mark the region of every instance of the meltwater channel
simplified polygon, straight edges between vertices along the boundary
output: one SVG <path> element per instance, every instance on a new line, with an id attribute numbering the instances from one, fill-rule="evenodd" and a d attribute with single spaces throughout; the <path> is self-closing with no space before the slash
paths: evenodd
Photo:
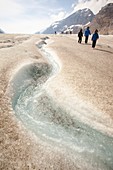
<path id="1" fill-rule="evenodd" d="M 37 45 L 45 57 L 49 59 L 49 64 L 45 63 L 35 63 L 24 66 L 19 70 L 13 78 L 12 83 L 14 94 L 12 100 L 12 106 L 18 119 L 20 119 L 26 128 L 34 133 L 42 140 L 57 146 L 68 149 L 73 154 L 73 158 L 81 160 L 85 160 L 89 168 L 89 166 L 96 170 L 98 169 L 105 170 L 113 170 L 113 138 L 92 128 L 88 125 L 81 121 L 76 119 L 76 117 L 72 117 L 70 113 L 60 106 L 54 101 L 54 98 L 50 97 L 45 87 L 48 80 L 54 76 L 59 72 L 59 66 L 52 55 L 46 51 L 43 45 L 46 44 L 46 37 Z"/>

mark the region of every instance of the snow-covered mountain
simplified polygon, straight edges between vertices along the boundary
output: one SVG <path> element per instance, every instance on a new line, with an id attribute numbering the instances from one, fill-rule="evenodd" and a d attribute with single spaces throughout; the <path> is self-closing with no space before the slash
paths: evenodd
<path id="1" fill-rule="evenodd" d="M 75 3 L 74 7 L 74 11 L 76 11 L 80 9 L 88 8 L 92 11 L 94 11 L 92 12 L 96 15 L 101 9 L 103 7 L 110 3 L 113 3 L 113 0 L 77 0 L 79 1 Z"/>
<path id="2" fill-rule="evenodd" d="M 50 25 L 50 27 L 49 27 L 42 32 L 44 34 L 54 34 L 56 30 L 57 33 L 66 32 L 70 31 L 74 33 L 78 32 L 78 28 L 79 30 L 81 26 L 82 27 L 85 25 L 90 23 L 94 17 L 95 16 L 91 10 L 86 8 L 85 9 L 79 10 L 72 14 L 66 18 L 60 21 L 57 21 Z"/>
<path id="3" fill-rule="evenodd" d="M 100 34 L 113 34 L 113 3 L 110 3 L 103 7 L 102 7 L 100 11 L 95 15 L 93 13 L 90 9 L 87 8 L 79 10 L 72 14 L 66 18 L 60 21 L 57 21 L 52 24 L 48 28 L 41 32 L 39 33 L 48 34 L 54 34 L 56 30 L 57 34 L 58 33 L 64 32 L 62 33 L 78 33 L 81 27 L 82 28 L 84 29 L 85 27 L 90 26 L 91 32 L 94 32 L 95 29 L 98 29 Z"/>

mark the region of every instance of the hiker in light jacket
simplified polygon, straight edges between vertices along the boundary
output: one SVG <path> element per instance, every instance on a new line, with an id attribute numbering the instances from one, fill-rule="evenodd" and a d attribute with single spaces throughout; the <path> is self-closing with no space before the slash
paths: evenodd
<path id="1" fill-rule="evenodd" d="M 85 42 L 87 45 L 88 41 L 89 35 L 91 35 L 91 33 L 89 27 L 86 28 L 88 29 L 86 29 L 84 34 L 85 36 Z"/>
<path id="2" fill-rule="evenodd" d="M 98 30 L 96 29 L 92 37 L 92 48 L 95 48 L 97 40 L 98 38 L 99 40 Z"/>

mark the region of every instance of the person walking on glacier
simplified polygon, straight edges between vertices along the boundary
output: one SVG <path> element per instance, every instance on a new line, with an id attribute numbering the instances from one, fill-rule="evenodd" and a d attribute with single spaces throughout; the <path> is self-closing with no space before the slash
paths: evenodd
<path id="1" fill-rule="evenodd" d="M 86 28 L 88 29 L 86 29 L 84 34 L 85 36 L 85 42 L 87 45 L 88 41 L 89 35 L 91 35 L 91 33 L 89 27 Z"/>
<path id="2" fill-rule="evenodd" d="M 97 40 L 98 38 L 99 40 L 98 30 L 96 29 L 92 37 L 92 48 L 95 48 Z"/>
<path id="3" fill-rule="evenodd" d="M 81 28 L 78 34 L 79 40 L 78 38 L 78 43 L 81 43 L 82 41 L 83 33 Z"/>

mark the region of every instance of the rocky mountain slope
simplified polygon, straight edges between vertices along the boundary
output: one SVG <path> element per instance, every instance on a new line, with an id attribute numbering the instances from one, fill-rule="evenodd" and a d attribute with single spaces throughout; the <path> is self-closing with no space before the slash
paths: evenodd
<path id="1" fill-rule="evenodd" d="M 95 15 L 93 13 L 90 9 L 84 8 L 86 9 L 79 10 L 74 13 L 66 18 L 60 21 L 57 21 L 55 22 L 42 32 L 40 33 L 47 34 L 54 34 L 55 32 L 55 30 L 58 33 L 64 32 L 62 33 L 75 33 L 76 35 L 82 26 L 83 30 L 85 27 L 90 26 L 91 32 L 94 32 L 95 29 L 98 29 L 100 34 L 107 34 L 105 35 L 113 34 L 113 3 L 110 3 L 105 6 Z"/>
<path id="2" fill-rule="evenodd" d="M 90 25 L 91 30 L 94 31 L 96 29 L 98 29 L 100 34 L 104 34 L 108 35 L 109 34 L 113 34 L 113 3 L 109 3 L 109 4 L 102 8 L 99 12 L 93 19 Z"/>
<path id="3" fill-rule="evenodd" d="M 60 21 L 57 21 L 54 23 L 44 31 L 41 33 L 48 34 L 52 34 L 56 31 L 57 32 L 66 32 L 73 31 L 75 34 L 78 29 L 79 28 L 84 25 L 86 25 L 86 24 L 91 22 L 94 17 L 94 16 L 93 12 L 89 9 L 85 8 L 86 9 L 79 10 L 66 18 Z"/>

